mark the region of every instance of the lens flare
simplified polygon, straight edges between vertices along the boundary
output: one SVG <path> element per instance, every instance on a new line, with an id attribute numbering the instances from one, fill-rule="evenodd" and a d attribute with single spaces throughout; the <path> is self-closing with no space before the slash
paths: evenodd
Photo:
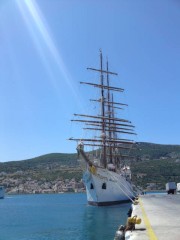
<path id="1" fill-rule="evenodd" d="M 17 4 L 20 11 L 26 24 L 28 29 L 35 44 L 35 46 L 48 73 L 50 77 L 53 82 L 54 87 L 57 88 L 58 86 L 57 81 L 55 78 L 53 70 L 48 61 L 48 57 L 46 55 L 47 50 L 48 50 L 58 69 L 63 77 L 63 78 L 78 102 L 79 102 L 79 97 L 77 93 L 77 91 L 75 91 L 76 87 L 73 83 L 72 78 L 69 73 L 57 48 L 53 40 L 52 35 L 44 18 L 37 4 L 38 3 L 33 0 L 28 0 L 20 1 L 22 0 L 17 0 Z M 46 51 L 45 51 L 43 46 L 46 46 Z"/>

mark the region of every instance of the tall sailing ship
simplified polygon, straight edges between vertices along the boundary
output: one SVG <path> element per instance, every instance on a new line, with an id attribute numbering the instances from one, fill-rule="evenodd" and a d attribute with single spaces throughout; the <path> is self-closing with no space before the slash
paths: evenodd
<path id="1" fill-rule="evenodd" d="M 84 129 L 92 132 L 97 135 L 89 138 L 71 138 L 68 140 L 74 140 L 78 142 L 77 150 L 79 155 L 80 155 L 85 163 L 85 167 L 83 176 L 83 180 L 86 188 L 88 204 L 100 206 L 109 205 L 113 205 L 132 200 L 134 196 L 131 180 L 131 172 L 130 167 L 126 165 L 130 150 L 133 148 L 134 141 L 132 140 L 122 138 L 123 135 L 135 135 L 134 128 L 130 121 L 118 117 L 118 112 L 128 105 L 114 100 L 118 93 L 122 93 L 124 89 L 110 85 L 110 76 L 116 76 L 119 74 L 109 71 L 108 60 L 106 63 L 106 68 L 103 67 L 103 58 L 101 50 L 100 53 L 100 69 L 92 68 L 86 68 L 89 70 L 94 71 L 99 73 L 99 83 L 83 82 L 79 83 L 87 85 L 90 87 L 94 87 L 99 89 L 100 99 L 89 99 L 92 101 L 100 105 L 100 113 L 96 115 L 74 114 L 76 118 L 70 121 L 80 122 L 85 124 Z M 84 148 L 87 146 L 92 146 L 94 150 L 85 152 Z"/>

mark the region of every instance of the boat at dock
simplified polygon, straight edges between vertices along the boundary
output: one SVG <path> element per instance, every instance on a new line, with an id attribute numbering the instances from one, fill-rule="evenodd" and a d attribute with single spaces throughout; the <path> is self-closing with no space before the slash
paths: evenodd
<path id="1" fill-rule="evenodd" d="M 3 199 L 4 197 L 4 187 L 2 186 L 0 186 L 0 199 Z"/>
<path id="2" fill-rule="evenodd" d="M 69 140 L 78 141 L 77 150 L 79 155 L 83 160 L 85 166 L 84 167 L 83 181 L 86 187 L 87 199 L 89 204 L 99 206 L 112 205 L 130 201 L 134 198 L 134 194 L 131 179 L 131 171 L 129 163 L 132 158 L 130 157 L 130 153 L 135 143 L 134 141 L 123 137 L 125 135 L 137 135 L 134 131 L 134 127 L 130 121 L 119 117 L 119 112 L 123 110 L 128 105 L 118 101 L 120 92 L 121 93 L 125 90 L 117 86 L 112 86 L 110 83 L 110 77 L 115 77 L 119 74 L 109 71 L 109 65 L 107 60 L 105 68 L 104 67 L 103 56 L 100 50 L 100 68 L 87 68 L 88 70 L 99 73 L 99 81 L 95 83 L 91 82 L 79 82 L 82 84 L 90 86 L 88 87 L 98 88 L 100 95 L 98 99 L 90 99 L 90 101 L 99 105 L 100 111 L 92 115 L 82 114 L 73 114 L 76 118 L 71 121 L 83 123 L 85 124 L 84 130 L 93 133 L 91 137 L 85 138 L 70 138 Z M 93 149 L 89 151 L 85 151 L 85 147 L 89 146 Z"/>

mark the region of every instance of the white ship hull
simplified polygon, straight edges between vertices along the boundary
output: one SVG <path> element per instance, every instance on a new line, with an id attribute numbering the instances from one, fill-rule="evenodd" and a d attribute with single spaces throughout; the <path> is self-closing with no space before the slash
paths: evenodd
<path id="1" fill-rule="evenodd" d="M 3 199 L 4 197 L 4 188 L 0 186 L 0 199 Z"/>
<path id="2" fill-rule="evenodd" d="M 88 170 L 84 173 L 83 180 L 85 184 L 86 188 L 87 196 L 88 203 L 91 205 L 101 206 L 110 205 L 121 204 L 119 203 L 127 202 L 134 198 L 134 196 L 131 183 L 127 181 L 125 177 L 120 174 L 101 168 L 97 168 L 95 174 L 92 173 Z"/>

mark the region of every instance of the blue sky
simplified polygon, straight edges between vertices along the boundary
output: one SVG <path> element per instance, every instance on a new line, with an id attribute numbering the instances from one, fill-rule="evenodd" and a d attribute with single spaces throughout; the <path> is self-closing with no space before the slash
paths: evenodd
<path id="1" fill-rule="evenodd" d="M 95 0 L 40 0 L 36 1 L 10 0 L 1 0 L 0 5 L 0 113 L 0 161 L 22 160 L 48 153 L 57 152 L 66 153 L 75 151 L 76 143 L 65 140 L 70 137 L 81 137 L 83 133 L 79 124 L 72 124 L 73 113 L 91 113 L 91 105 L 87 99 L 95 97 L 98 93 L 93 89 L 80 85 L 78 81 L 96 81 L 99 75 L 93 74 L 86 70 L 87 67 L 99 67 L 99 48 L 103 50 L 104 60 L 108 55 L 110 70 L 118 72 L 118 77 L 112 79 L 113 84 L 117 84 L 126 89 L 125 93 L 121 96 L 121 100 L 129 104 L 128 110 L 123 111 L 123 116 L 132 121 L 136 128 L 138 135 L 134 140 L 166 144 L 180 144 L 180 115 L 179 111 L 180 97 L 180 2 L 176 0 L 154 0 L 150 1 L 140 0 Z"/>

